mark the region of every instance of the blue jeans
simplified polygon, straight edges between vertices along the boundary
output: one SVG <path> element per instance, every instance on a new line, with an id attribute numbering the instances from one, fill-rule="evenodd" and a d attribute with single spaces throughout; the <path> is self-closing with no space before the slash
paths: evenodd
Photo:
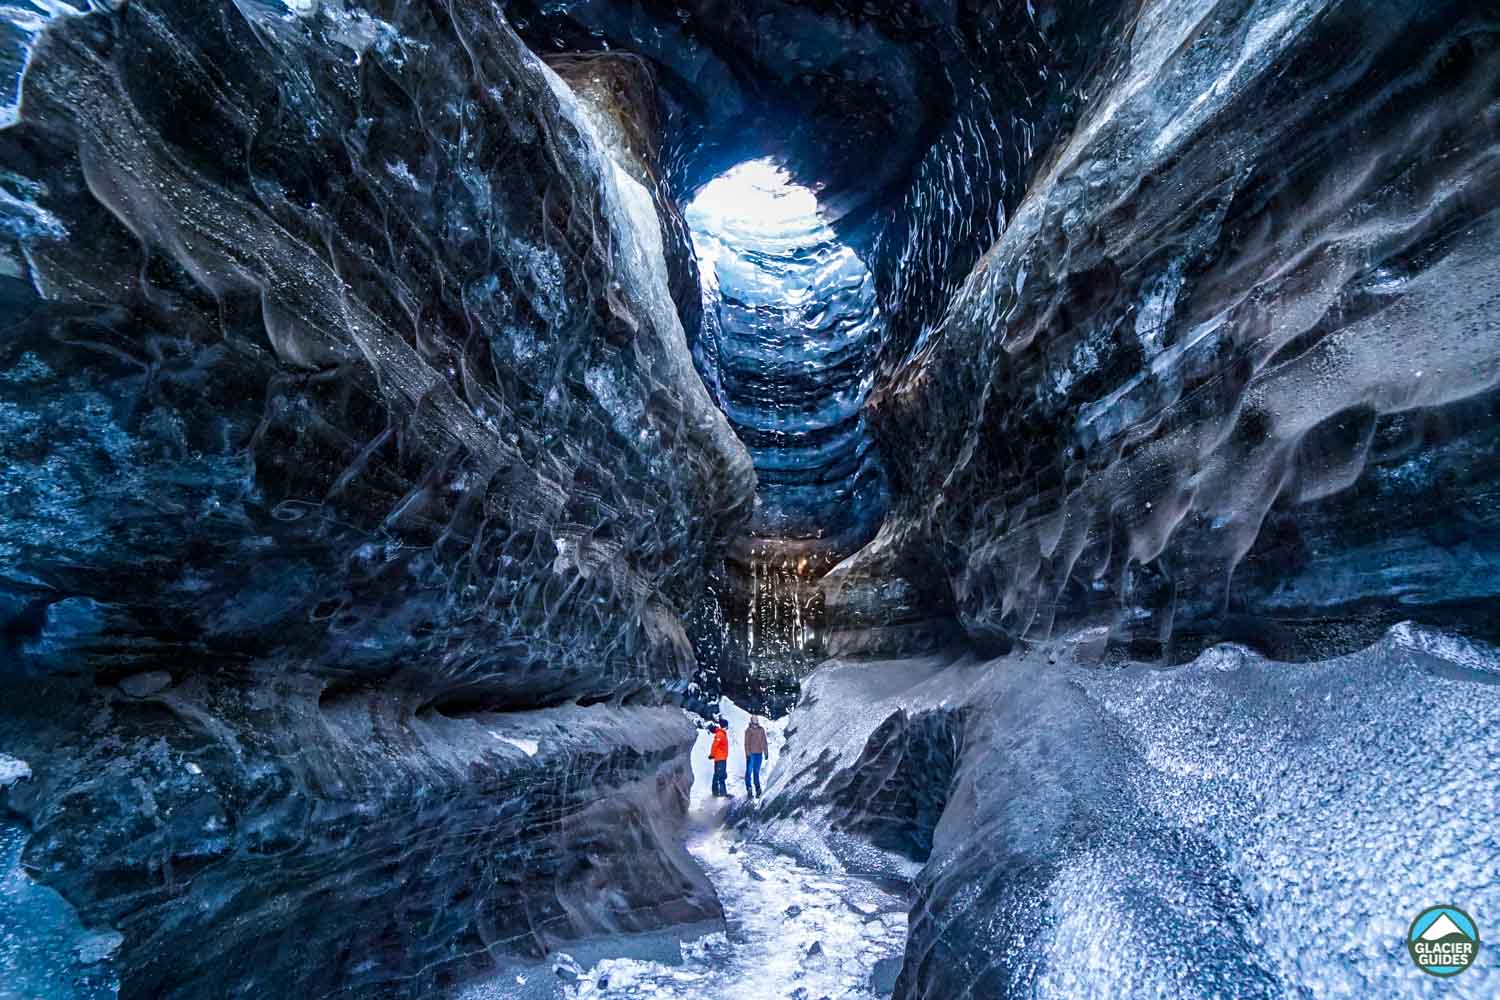
<path id="1" fill-rule="evenodd" d="M 747 755 L 745 781 L 747 794 L 753 793 L 757 796 L 761 796 L 760 772 L 763 754 L 753 753 Z"/>
<path id="2" fill-rule="evenodd" d="M 712 786 L 712 795 L 716 797 L 727 796 L 727 761 L 716 759 L 713 763 L 714 770 Z"/>

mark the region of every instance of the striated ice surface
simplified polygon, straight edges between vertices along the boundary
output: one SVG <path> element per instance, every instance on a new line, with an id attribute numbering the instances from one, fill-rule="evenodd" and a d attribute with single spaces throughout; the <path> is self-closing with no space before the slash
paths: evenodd
<path id="1" fill-rule="evenodd" d="M 815 192 L 798 184 L 770 158 L 739 163 L 703 187 L 686 209 L 703 281 L 704 323 L 693 347 L 694 361 L 740 439 L 746 443 L 757 474 L 756 505 L 744 533 L 737 540 L 690 623 L 700 664 L 699 685 L 767 708 L 783 708 L 798 679 L 822 655 L 822 600 L 815 581 L 832 565 L 872 537 L 885 510 L 886 482 L 864 411 L 883 330 L 873 278 L 861 259 L 824 218 Z"/>
<path id="2" fill-rule="evenodd" d="M 744 547 L 753 559 L 757 549 L 791 550 L 793 559 L 837 560 L 871 538 L 884 510 L 884 480 L 863 413 L 875 356 L 883 331 L 872 278 L 862 261 L 821 216 L 814 192 L 798 185 L 771 160 L 758 160 L 738 165 L 704 187 L 686 209 L 704 280 L 706 325 L 694 348 L 694 359 L 741 440 L 748 446 L 758 477 L 757 505 Z"/>
<path id="3" fill-rule="evenodd" d="M 755 485 L 750 459 L 694 371 L 666 257 L 673 245 L 655 196 L 598 126 L 597 110 L 524 46 L 494 4 L 133 0 L 129 4 L 13 4 L 0 8 L 20 101 L 0 137 L 3 336 L 0 340 L 0 747 L 29 766 L 30 780 L 0 782 L 9 856 L 41 887 L 12 913 L 57 904 L 92 936 L 54 948 L 51 918 L 5 920 L 14 955 L 62 955 L 37 974 L 52 982 L 72 955 L 113 971 L 123 998 L 246 996 L 425 997 L 569 942 L 717 919 L 718 902 L 677 839 L 690 779 L 682 756 L 694 734 L 678 710 L 658 707 L 695 666 L 681 614 L 750 511 Z"/>
<path id="4" fill-rule="evenodd" d="M 439 23 L 409 11 L 405 36 L 390 22 L 354 64 L 343 31 L 372 14 L 328 8 L 304 23 L 247 6 L 211 20 L 170 2 L 57 20 L 36 41 L 25 79 L 25 115 L 4 134 L 6 160 L 50 167 L 15 193 L 59 219 L 64 231 L 17 229 L 33 317 L 10 346 L 0 417 L 9 429 L 1 545 L 22 573 L 4 587 L 7 615 L 39 617 L 25 655 L 41 669 L 108 635 L 123 669 L 140 670 L 157 653 L 205 648 L 234 657 L 284 654 L 380 679 L 423 657 L 430 692 L 546 701 L 681 674 L 690 664 L 675 617 L 714 548 L 747 511 L 752 480 L 747 456 L 694 373 L 667 283 L 662 236 L 650 196 L 609 157 L 571 95 L 497 20 L 471 9 Z M 495 90 L 485 101 L 450 103 L 444 86 L 470 71 L 446 60 L 475 31 L 492 38 L 493 62 L 473 70 Z M 259 94 L 280 92 L 294 115 L 273 119 L 258 111 Z M 224 139 L 175 126 L 188 111 L 213 118 Z M 78 309 L 93 317 L 95 341 L 61 334 Z M 134 47 L 154 53 L 121 72 L 112 60 Z M 574 201 L 559 203 L 553 176 L 573 178 Z M 384 103 L 386 81 L 423 107 Z M 335 95 L 370 87 L 363 113 Z M 182 92 L 159 84 L 176 76 L 199 83 Z M 208 56 L 241 61 L 215 76 Z M 138 545 L 160 559 L 125 562 Z"/>
<path id="5" fill-rule="evenodd" d="M 1342 0 L 1143 3 L 1127 35 L 1086 78 L 1081 106 L 1059 95 L 1038 105 L 1077 123 L 1052 137 L 1052 152 L 1003 171 L 1004 228 L 920 229 L 900 252 L 881 306 L 896 331 L 870 411 L 896 491 L 882 535 L 841 575 L 878 582 L 893 566 L 920 590 L 943 591 L 968 635 L 996 650 L 1061 629 L 1108 623 L 1114 645 L 1135 655 L 1183 658 L 1224 637 L 1294 659 L 1361 646 L 1404 617 L 1494 633 L 1484 608 L 1500 594 L 1493 416 L 1500 375 L 1500 334 L 1495 325 L 1496 159 L 1494 122 L 1496 12 L 1484 5 L 1448 2 L 1387 8 L 1381 16 Z M 953 180 L 921 179 L 909 197 L 955 206 L 997 169 L 962 157 L 957 135 L 938 144 Z M 985 248 L 972 272 L 962 262 L 978 240 Z M 1076 70 L 1062 51 L 1059 83 Z M 960 264 L 951 298 L 939 293 Z"/>

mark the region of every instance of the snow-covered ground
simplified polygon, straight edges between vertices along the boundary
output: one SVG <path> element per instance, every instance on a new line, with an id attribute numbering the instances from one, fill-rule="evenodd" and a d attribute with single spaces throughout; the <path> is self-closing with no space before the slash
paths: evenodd
<path id="1" fill-rule="evenodd" d="M 892 976 L 906 939 L 906 908 L 903 900 L 862 879 L 821 874 L 799 866 L 788 857 L 758 845 L 740 845 L 721 828 L 698 835 L 688 847 L 708 872 L 722 900 L 729 928 L 727 934 L 712 934 L 683 946 L 684 963 L 677 966 L 626 959 L 607 959 L 585 972 L 567 991 L 568 998 L 680 998 L 684 1000 L 761 1000 L 791 998 L 798 1000 L 862 1000 L 880 995 L 871 987 L 876 965 L 886 959 L 882 972 Z"/>
<path id="2" fill-rule="evenodd" d="M 553 956 L 567 998 L 682 1000 L 870 1000 L 881 995 L 871 983 L 882 979 L 887 996 L 906 941 L 906 904 L 902 897 L 867 879 L 812 870 L 765 846 L 743 842 L 723 823 L 731 802 L 711 797 L 710 734 L 703 730 L 693 751 L 694 780 L 688 848 L 712 879 L 726 914 L 727 933 L 713 933 L 683 945 L 681 964 L 609 958 L 582 970 L 564 956 Z M 726 700 L 721 709 L 731 728 L 730 789 L 737 802 L 744 798 L 744 732 L 750 716 Z M 762 769 L 762 785 L 768 789 L 784 747 L 785 723 L 762 720 L 767 729 L 770 762 Z M 500 997 L 493 983 L 485 997 Z"/>

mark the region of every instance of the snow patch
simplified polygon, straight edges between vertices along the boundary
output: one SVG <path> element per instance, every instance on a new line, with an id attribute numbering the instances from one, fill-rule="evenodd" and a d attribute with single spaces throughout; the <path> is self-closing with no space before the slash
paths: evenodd
<path id="1" fill-rule="evenodd" d="M 0 788 L 4 788 L 23 780 L 29 780 L 32 776 L 32 771 L 28 763 L 0 752 Z"/>
<path id="2" fill-rule="evenodd" d="M 1410 621 L 1403 621 L 1392 627 L 1387 635 L 1396 645 L 1412 651 L 1424 653 L 1482 674 L 1500 676 L 1500 652 L 1484 643 L 1422 627 Z"/>
<path id="3" fill-rule="evenodd" d="M 491 736 L 497 740 L 508 744 L 520 750 L 529 757 L 533 757 L 537 755 L 540 746 L 538 741 L 529 739 L 506 736 L 489 730 Z"/>
<path id="4" fill-rule="evenodd" d="M 606 959 L 568 982 L 564 993 L 569 999 L 601 997 L 623 1000 L 759 1000 L 782 997 L 877 1000 L 873 985 L 877 963 L 900 960 L 906 940 L 906 901 L 861 878 L 818 873 L 761 844 L 739 842 L 732 831 L 719 826 L 701 831 L 687 846 L 713 882 L 725 910 L 729 930 L 683 943 L 681 965 L 630 959 Z"/>
<path id="5" fill-rule="evenodd" d="M 105 961 L 113 956 L 124 942 L 124 935 L 114 930 L 89 934 L 75 946 L 75 954 L 81 964 L 90 965 Z"/>

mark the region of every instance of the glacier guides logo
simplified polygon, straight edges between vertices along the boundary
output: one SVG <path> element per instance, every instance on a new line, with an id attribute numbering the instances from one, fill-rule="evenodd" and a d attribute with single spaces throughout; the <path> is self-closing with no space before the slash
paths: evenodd
<path id="1" fill-rule="evenodd" d="M 1477 925 L 1467 913 L 1451 905 L 1438 905 L 1423 910 L 1413 921 L 1408 931 L 1407 942 L 1410 955 L 1419 968 L 1432 975 L 1442 977 L 1454 976 L 1468 968 L 1475 960 L 1480 943 Z"/>

